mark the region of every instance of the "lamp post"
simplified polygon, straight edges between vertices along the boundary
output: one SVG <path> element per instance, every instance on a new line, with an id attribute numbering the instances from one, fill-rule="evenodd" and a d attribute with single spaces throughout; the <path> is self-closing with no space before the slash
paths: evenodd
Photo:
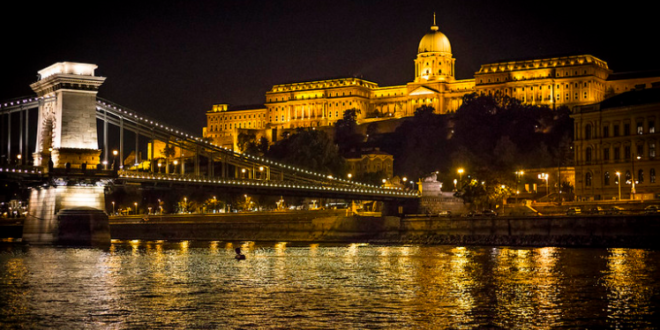
<path id="1" fill-rule="evenodd" d="M 116 158 L 118 154 L 118 151 L 117 150 L 113 150 L 112 152 L 113 156 L 112 168 L 114 171 L 116 164 Z"/>
<path id="2" fill-rule="evenodd" d="M 22 164 L 22 156 L 23 155 L 19 154 L 17 156 L 17 166 L 21 166 Z"/>
<path id="3" fill-rule="evenodd" d="M 519 190 L 519 184 L 520 178 L 523 174 L 524 176 L 524 171 L 520 170 L 522 171 L 517 171 L 515 172 L 516 176 L 516 190 Z"/>
<path id="4" fill-rule="evenodd" d="M 634 200 L 635 198 L 636 191 L 635 186 L 635 166 L 634 168 L 635 161 L 634 161 L 636 157 L 639 160 L 642 158 L 638 155 L 635 157 L 632 157 L 631 162 L 632 160 L 632 171 L 631 194 L 631 200 Z"/>
<path id="5" fill-rule="evenodd" d="M 618 199 L 620 202 L 621 198 L 621 183 L 620 176 L 621 174 L 618 170 L 616 173 L 617 177 L 618 187 Z"/>
<path id="6" fill-rule="evenodd" d="M 347 177 L 350 181 L 352 177 L 352 174 L 350 173 L 349 174 L 348 172 Z"/>
<path id="7" fill-rule="evenodd" d="M 135 209 L 135 213 L 137 216 L 138 212 L 138 203 L 136 202 L 134 202 Z"/>
<path id="8" fill-rule="evenodd" d="M 546 196 L 549 195 L 549 181 L 548 183 L 549 175 L 546 173 L 542 173 L 538 175 L 538 177 L 539 179 L 547 181 L 546 182 Z"/>
<path id="9" fill-rule="evenodd" d="M 161 172 L 161 164 L 159 161 L 157 164 L 158 170 L 159 175 Z"/>
<path id="10" fill-rule="evenodd" d="M 114 216 L 115 212 L 115 203 L 116 202 L 112 201 L 112 213 Z"/>
<path id="11" fill-rule="evenodd" d="M 262 179 L 262 176 L 264 168 L 265 167 L 261 166 L 259 168 L 259 179 Z"/>
<path id="12" fill-rule="evenodd" d="M 461 186 L 458 188 L 462 188 L 462 175 L 464 173 L 464 169 L 463 168 L 459 168 L 457 172 L 458 172 L 459 176 L 459 181 L 461 184 Z"/>
<path id="13" fill-rule="evenodd" d="M 176 174 L 177 172 L 177 170 L 178 160 L 174 160 L 173 163 L 174 165 L 173 174 Z"/>
<path id="14" fill-rule="evenodd" d="M 246 169 L 244 167 L 242 170 L 241 168 L 242 178 L 242 179 L 246 179 L 245 178 Z"/>
<path id="15" fill-rule="evenodd" d="M 505 195 L 505 191 L 504 191 L 506 187 L 505 185 L 501 185 L 501 190 L 503 197 L 502 211 L 502 215 L 506 214 L 505 213 L 505 199 L 506 199 Z"/>

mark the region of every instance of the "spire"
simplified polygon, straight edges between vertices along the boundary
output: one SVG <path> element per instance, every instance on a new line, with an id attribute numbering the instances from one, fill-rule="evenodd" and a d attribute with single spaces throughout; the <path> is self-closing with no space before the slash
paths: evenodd
<path id="1" fill-rule="evenodd" d="M 433 25 L 431 26 L 431 30 L 434 31 L 438 31 L 438 26 L 436 24 L 436 14 L 434 11 L 433 16 Z"/>

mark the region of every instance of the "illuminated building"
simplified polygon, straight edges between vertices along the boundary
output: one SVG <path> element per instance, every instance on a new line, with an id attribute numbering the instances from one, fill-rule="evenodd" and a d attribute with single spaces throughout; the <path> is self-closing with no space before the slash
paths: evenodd
<path id="1" fill-rule="evenodd" d="M 283 130 L 299 128 L 332 126 L 349 109 L 359 109 L 358 118 L 359 123 L 412 116 L 417 108 L 425 105 L 433 107 L 437 113 L 442 114 L 455 111 L 461 106 L 463 95 L 471 93 L 508 95 L 529 104 L 544 105 L 554 108 L 561 106 L 573 106 L 591 104 L 642 85 L 649 87 L 652 82 L 660 81 L 659 76 L 613 75 L 606 62 L 591 55 L 580 55 L 511 61 L 504 61 L 482 65 L 472 79 L 456 80 L 455 75 L 455 61 L 449 40 L 439 29 L 435 23 L 420 41 L 414 65 L 414 80 L 404 85 L 380 87 L 377 83 L 359 78 L 343 78 L 275 85 L 265 94 L 265 105 L 254 107 L 229 108 L 227 104 L 215 104 L 212 110 L 207 112 L 207 126 L 204 130 L 204 136 L 212 138 L 219 145 L 235 147 L 237 137 L 241 130 L 255 130 L 257 136 L 265 136 L 271 141 L 277 140 Z"/>
<path id="2" fill-rule="evenodd" d="M 359 152 L 352 152 L 345 156 L 349 173 L 359 179 L 364 173 L 376 173 L 381 172 L 385 178 L 393 178 L 393 165 L 394 159 L 393 155 L 381 151 L 377 148 L 370 150 L 363 150 Z"/>
<path id="3" fill-rule="evenodd" d="M 574 137 L 576 182 L 576 196 L 582 200 L 611 200 L 619 197 L 619 176 L 615 173 L 620 172 L 622 199 L 653 199 L 660 191 L 660 182 L 655 175 L 660 168 L 660 160 L 656 154 L 660 136 L 657 126 L 660 114 L 660 88 L 634 90 L 615 96 L 597 104 L 575 107 L 571 116 L 575 121 Z"/>

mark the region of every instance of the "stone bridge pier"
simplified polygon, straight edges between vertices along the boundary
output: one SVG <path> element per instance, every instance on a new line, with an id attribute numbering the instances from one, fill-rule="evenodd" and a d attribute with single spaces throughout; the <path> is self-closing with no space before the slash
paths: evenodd
<path id="1" fill-rule="evenodd" d="M 104 187 L 81 184 L 85 180 L 70 180 L 66 177 L 54 177 L 54 173 L 48 173 L 51 169 L 80 168 L 84 165 L 94 169 L 100 162 L 101 151 L 98 146 L 96 115 L 96 100 L 98 89 L 106 78 L 93 75 L 97 65 L 71 62 L 59 62 L 38 72 L 39 80 L 30 86 L 39 96 L 47 98 L 52 102 L 42 102 L 39 107 L 36 150 L 33 155 L 35 166 L 41 166 L 49 177 L 48 185 L 32 189 L 28 211 L 23 230 L 23 241 L 34 244 L 60 243 L 90 245 L 109 245 L 110 241 L 108 218 L 104 211 L 105 206 Z"/>

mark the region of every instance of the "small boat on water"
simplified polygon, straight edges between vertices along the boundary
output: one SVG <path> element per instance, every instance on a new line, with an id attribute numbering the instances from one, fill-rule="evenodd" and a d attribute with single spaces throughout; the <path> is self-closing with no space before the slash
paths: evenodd
<path id="1" fill-rule="evenodd" d="M 243 254 L 242 253 L 240 247 L 235 249 L 236 254 L 235 259 L 240 260 L 245 260 L 246 258 L 247 257 Z"/>

